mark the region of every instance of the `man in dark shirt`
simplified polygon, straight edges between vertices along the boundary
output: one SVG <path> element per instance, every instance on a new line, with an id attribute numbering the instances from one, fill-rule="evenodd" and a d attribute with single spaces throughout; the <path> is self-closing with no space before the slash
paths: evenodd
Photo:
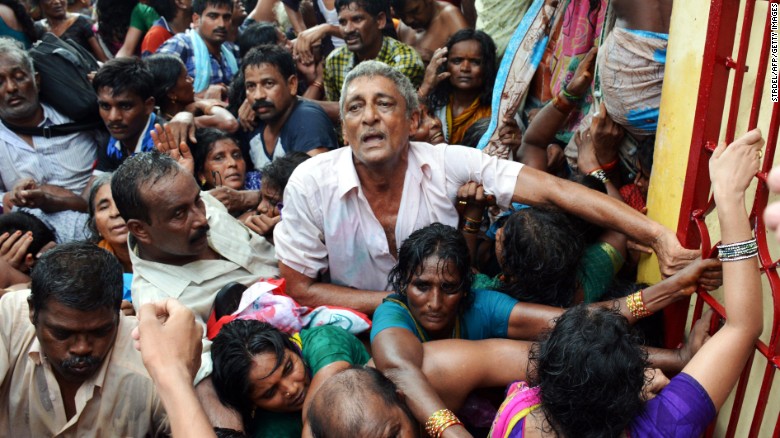
<path id="1" fill-rule="evenodd" d="M 242 67 L 247 100 L 254 112 L 257 126 L 252 132 L 245 135 L 242 142 L 245 158 L 250 158 L 252 167 L 259 169 L 274 160 L 290 152 L 304 152 L 312 156 L 338 146 L 334 128 L 326 114 L 318 105 L 300 99 L 296 96 L 298 83 L 294 62 L 289 52 L 276 45 L 265 45 L 250 51 L 244 58 Z"/>

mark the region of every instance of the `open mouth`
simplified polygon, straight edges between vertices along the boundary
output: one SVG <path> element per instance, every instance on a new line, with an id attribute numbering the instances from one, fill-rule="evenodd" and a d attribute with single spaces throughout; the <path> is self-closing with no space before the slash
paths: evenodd
<path id="1" fill-rule="evenodd" d="M 386 137 L 383 133 L 377 132 L 370 132 L 372 133 L 368 133 L 364 134 L 361 138 L 362 143 L 374 143 L 379 142 L 385 139 Z"/>

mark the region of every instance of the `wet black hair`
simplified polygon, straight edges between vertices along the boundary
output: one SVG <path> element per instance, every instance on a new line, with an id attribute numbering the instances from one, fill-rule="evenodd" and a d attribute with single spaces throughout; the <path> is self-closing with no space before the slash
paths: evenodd
<path id="1" fill-rule="evenodd" d="M 125 92 L 130 92 L 138 96 L 144 101 L 153 96 L 153 92 L 155 80 L 145 61 L 134 57 L 123 57 L 112 59 L 103 64 L 93 78 L 92 83 L 94 90 L 99 93 L 102 88 L 109 88 L 113 96 Z"/>
<path id="2" fill-rule="evenodd" d="M 567 214 L 573 225 L 577 229 L 579 234 L 583 237 L 586 245 L 595 243 L 606 230 L 602 227 L 575 215 Z M 607 194 L 607 188 L 603 182 L 591 175 L 586 175 L 574 174 L 569 177 L 570 181 L 580 184 L 586 187 L 597 191 L 603 194 Z"/>
<path id="3" fill-rule="evenodd" d="M 102 38 L 110 47 L 112 43 L 121 45 L 129 27 L 130 19 L 134 7 L 138 4 L 138 0 L 111 0 L 109 1 L 98 1 L 96 4 L 96 12 L 98 19 L 98 32 Z"/>
<path id="4" fill-rule="evenodd" d="M 648 367 L 647 354 L 630 328 L 628 322 L 616 309 L 596 308 L 580 305 L 567 310 L 558 320 L 546 339 L 532 347 L 529 357 L 529 379 L 531 384 L 539 387 L 542 409 L 548 424 L 559 436 L 588 438 L 619 437 L 645 406 L 642 391 L 647 380 L 644 369 Z"/>
<path id="5" fill-rule="evenodd" d="M 245 74 L 247 68 L 254 66 L 258 66 L 262 64 L 269 64 L 275 66 L 285 80 L 286 79 L 296 74 L 296 68 L 291 54 L 281 47 L 276 44 L 266 44 L 251 49 L 243 58 L 241 64 L 241 71 Z"/>
<path id="6" fill-rule="evenodd" d="M 394 291 L 402 295 L 406 295 L 406 290 L 414 275 L 418 275 L 422 272 L 424 260 L 432 256 L 438 257 L 440 266 L 445 262 L 449 261 L 461 281 L 455 288 L 464 293 L 461 310 L 467 308 L 471 303 L 465 300 L 472 298 L 470 292 L 473 276 L 470 266 L 470 258 L 468 249 L 465 239 L 457 229 L 437 222 L 415 231 L 403 242 L 399 251 L 397 264 L 393 267 L 388 276 L 388 281 Z"/>
<path id="7" fill-rule="evenodd" d="M 211 355 L 213 363 L 212 381 L 220 401 L 227 406 L 231 407 L 240 413 L 246 424 L 251 418 L 251 414 L 254 408 L 251 396 L 251 390 L 252 386 L 248 380 L 254 357 L 259 354 L 270 353 L 276 355 L 276 361 L 271 374 L 282 365 L 286 350 L 291 350 L 294 354 L 301 355 L 300 349 L 291 341 L 289 336 L 271 325 L 257 320 L 243 320 L 237 319 L 223 326 L 219 333 L 213 340 L 211 348 Z"/>
<path id="8" fill-rule="evenodd" d="M 50 300 L 80 311 L 91 311 L 96 309 L 107 308 L 117 313 L 117 322 L 123 294 L 123 282 L 122 267 L 114 255 L 88 242 L 71 242 L 56 246 L 42 255 L 31 272 L 31 307 L 33 311 L 33 321 L 37 322 L 39 312 L 45 309 Z"/>
<path id="9" fill-rule="evenodd" d="M 583 240 L 566 215 L 556 210 L 533 208 L 526 208 L 510 214 L 503 228 L 503 242 L 502 267 L 505 277 L 501 291 L 521 301 L 560 307 L 567 307 L 572 304 L 578 283 L 577 272 L 585 247 Z"/>

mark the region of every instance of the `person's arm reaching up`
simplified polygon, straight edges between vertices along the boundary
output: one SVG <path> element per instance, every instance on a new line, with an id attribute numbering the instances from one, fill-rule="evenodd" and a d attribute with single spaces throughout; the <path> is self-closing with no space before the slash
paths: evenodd
<path id="1" fill-rule="evenodd" d="M 208 419 L 196 396 L 192 383 L 200 364 L 202 328 L 196 321 L 193 313 L 175 300 L 168 299 L 161 302 L 144 304 L 139 310 L 139 326 L 133 332 L 136 348 L 140 350 L 144 364 L 153 380 L 168 415 L 174 437 L 183 437 L 192 436 L 205 437 L 216 436 Z"/>
<path id="2" fill-rule="evenodd" d="M 762 288 L 754 251 L 749 244 L 741 244 L 754 238 L 745 208 L 745 191 L 759 169 L 761 156 L 760 152 L 764 143 L 759 130 L 752 130 L 727 146 L 722 142 L 713 153 L 709 166 L 721 233 L 722 242 L 719 256 L 723 262 L 723 271 L 726 323 L 694 356 L 683 371 L 698 381 L 711 398 L 716 410 L 722 406 L 737 380 L 748 358 L 753 352 L 755 342 L 763 330 Z M 738 255 L 744 247 L 745 253 L 742 257 Z M 734 245 L 729 248 L 723 246 Z"/>

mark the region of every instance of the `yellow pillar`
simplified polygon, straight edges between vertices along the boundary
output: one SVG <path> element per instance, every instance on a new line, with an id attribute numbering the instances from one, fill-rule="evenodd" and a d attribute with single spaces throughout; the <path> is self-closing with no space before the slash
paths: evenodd
<path id="1" fill-rule="evenodd" d="M 667 61 L 663 86 L 654 159 L 647 204 L 648 216 L 673 231 L 677 231 L 682 194 L 686 171 L 700 78 L 710 2 L 706 0 L 675 1 L 670 27 L 669 43 L 667 51 Z M 655 256 L 643 258 L 639 268 L 639 281 L 653 284 L 661 280 Z"/>
<path id="2" fill-rule="evenodd" d="M 648 216 L 672 230 L 677 231 L 680 209 L 702 66 L 704 47 L 710 4 L 709 0 L 675 1 L 671 21 L 667 59 L 652 174 L 648 199 Z M 767 2 L 756 2 L 747 63 L 749 69 L 745 76 L 736 127 L 737 137 L 746 131 L 759 62 L 768 62 L 759 58 L 768 6 Z M 766 360 L 760 353 L 756 353 L 735 436 L 747 436 L 755 410 Z M 759 436 L 771 436 L 780 411 L 780 374 L 776 372 L 768 404 L 765 408 Z M 780 329 L 775 327 L 772 313 L 773 299 L 768 283 L 764 280 L 764 331 L 760 339 L 767 342 L 772 331 Z M 639 268 L 639 281 L 653 283 L 660 281 L 660 275 L 655 257 L 644 257 Z M 767 135 L 771 110 L 769 72 L 766 79 L 758 126 Z M 715 437 L 724 436 L 733 402 L 733 393 L 720 411 L 715 432 Z M 717 242 L 719 237 L 716 214 L 710 214 L 706 221 L 713 242 Z M 732 57 L 736 60 L 745 3 L 741 0 L 737 31 Z M 721 140 L 725 132 L 732 84 L 729 84 L 721 132 Z M 747 208 L 752 207 L 755 181 L 747 191 Z M 780 246 L 770 237 L 770 251 L 776 258 L 780 251 Z M 716 290 L 713 294 L 722 304 L 723 294 Z M 771 195 L 769 201 L 780 201 L 780 196 Z M 776 154 L 775 166 L 778 164 L 780 154 Z"/>

